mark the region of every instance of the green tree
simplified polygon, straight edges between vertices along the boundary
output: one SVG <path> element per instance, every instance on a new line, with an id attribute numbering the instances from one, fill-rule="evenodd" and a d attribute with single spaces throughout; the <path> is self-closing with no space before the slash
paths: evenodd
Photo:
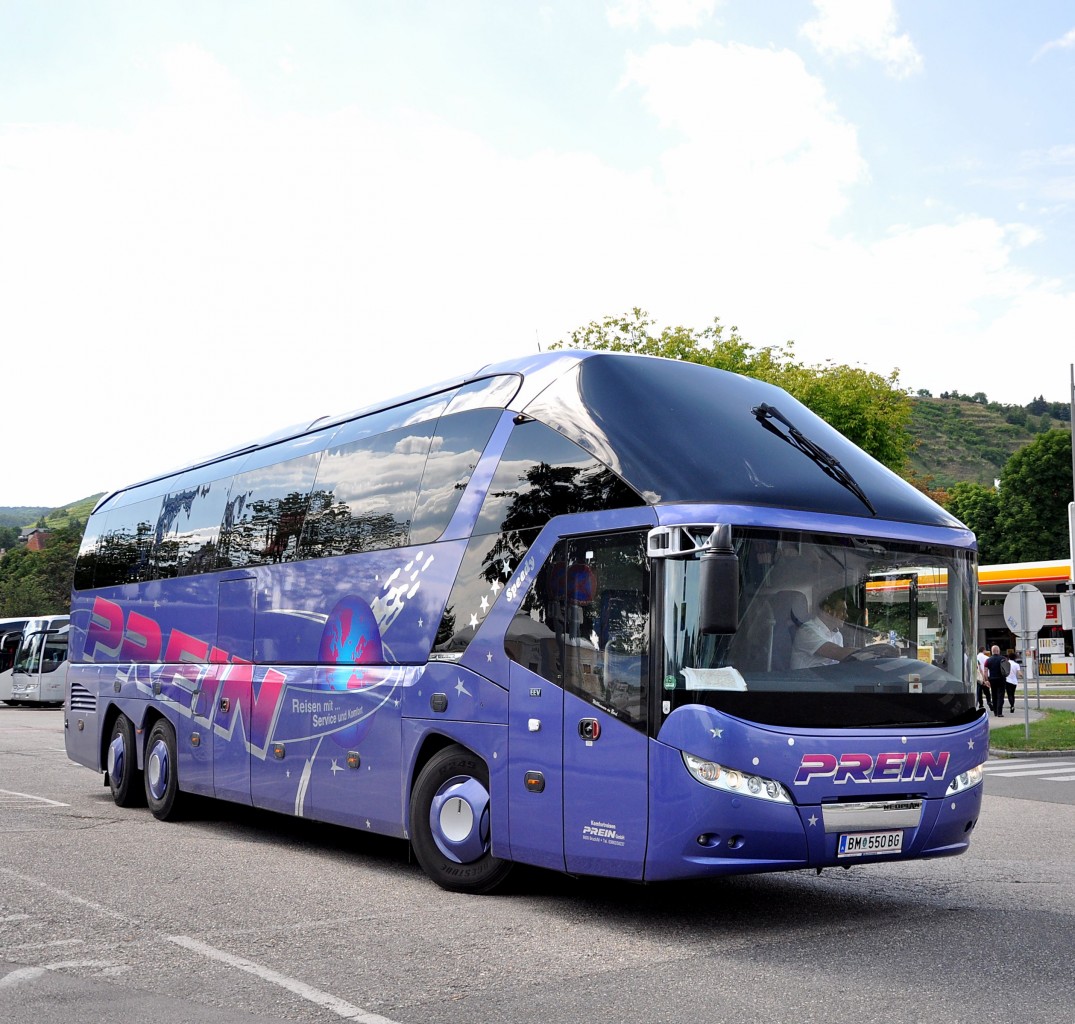
<path id="1" fill-rule="evenodd" d="M 566 340 L 552 345 L 553 350 L 564 348 L 635 353 L 695 362 L 759 379 L 783 388 L 859 446 L 894 471 L 903 471 L 910 449 L 910 439 L 906 429 L 912 411 L 908 396 L 898 386 L 898 370 L 886 377 L 855 367 L 840 364 L 806 365 L 794 361 L 794 343 L 756 348 L 743 340 L 735 326 L 727 330 L 716 317 L 710 325 L 699 329 L 682 326 L 666 327 L 654 333 L 655 320 L 637 306 L 626 315 L 604 317 L 572 332 Z"/>
<path id="2" fill-rule="evenodd" d="M 7 617 L 67 613 L 70 607 L 70 594 L 74 565 L 82 535 L 82 523 L 73 521 L 68 525 L 51 533 L 42 551 L 32 551 L 24 547 L 9 551 L 0 561 L 0 616 Z"/>
<path id="3" fill-rule="evenodd" d="M 1002 470 L 996 526 L 998 533 L 998 561 L 1015 562 L 1065 558 L 1069 551 L 1067 508 L 1072 499 L 1072 483 L 1071 434 L 1065 429 L 1051 429 L 1012 455 Z"/>
<path id="4" fill-rule="evenodd" d="M 945 508 L 974 532 L 977 537 L 980 563 L 994 564 L 1005 560 L 998 556 L 1001 548 L 997 523 L 1000 501 L 998 491 L 977 483 L 959 482 L 948 493 L 948 499 Z"/>

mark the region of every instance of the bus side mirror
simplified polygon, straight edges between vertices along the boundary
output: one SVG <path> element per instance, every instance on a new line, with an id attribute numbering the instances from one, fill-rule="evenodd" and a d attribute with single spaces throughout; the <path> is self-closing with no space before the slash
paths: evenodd
<path id="1" fill-rule="evenodd" d="M 699 589 L 700 593 L 699 628 L 703 634 L 729 634 L 738 630 L 739 595 L 739 572 L 738 559 L 730 542 L 730 532 L 724 528 L 715 535 L 715 539 L 700 557 Z"/>

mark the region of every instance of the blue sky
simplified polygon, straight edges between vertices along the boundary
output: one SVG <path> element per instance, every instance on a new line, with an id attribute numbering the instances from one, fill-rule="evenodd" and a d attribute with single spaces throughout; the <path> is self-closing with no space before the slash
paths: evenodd
<path id="1" fill-rule="evenodd" d="M 0 336 L 5 340 L 5 436 L 18 438 L 0 489 L 0 505 L 58 504 L 134 481 L 304 420 L 356 408 L 555 342 L 585 323 L 641 306 L 662 324 L 706 325 L 716 316 L 757 347 L 793 340 L 800 361 L 853 363 L 899 379 L 907 389 L 983 391 L 994 401 L 1067 400 L 1075 345 L 1075 9 L 1069 2 L 976 0 L 678 0 L 402 2 L 0 2 Z"/>

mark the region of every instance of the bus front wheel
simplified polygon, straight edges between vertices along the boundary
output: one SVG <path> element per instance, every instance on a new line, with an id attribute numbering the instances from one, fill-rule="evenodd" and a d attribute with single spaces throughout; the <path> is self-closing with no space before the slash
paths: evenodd
<path id="1" fill-rule="evenodd" d="M 177 770 L 177 750 L 175 734 L 170 723 L 160 718 L 151 728 L 147 742 L 144 771 L 146 800 L 153 815 L 160 820 L 165 821 L 177 818 L 179 811 L 180 798 Z"/>
<path id="2" fill-rule="evenodd" d="M 124 715 L 120 714 L 113 724 L 107 755 L 107 767 L 109 787 L 115 804 L 121 807 L 135 807 L 144 803 L 144 794 L 141 773 L 137 765 L 137 755 L 133 722 Z"/>
<path id="3" fill-rule="evenodd" d="M 461 746 L 454 745 L 436 752 L 419 774 L 411 795 L 409 826 L 411 842 L 418 862 L 432 880 L 447 890 L 473 894 L 490 892 L 500 885 L 511 870 L 512 862 L 492 856 L 490 849 L 490 803 L 488 769 L 483 760 Z"/>

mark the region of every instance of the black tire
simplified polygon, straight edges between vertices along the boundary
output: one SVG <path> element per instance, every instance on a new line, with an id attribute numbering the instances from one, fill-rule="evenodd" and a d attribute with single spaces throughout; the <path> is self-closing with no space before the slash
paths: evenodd
<path id="1" fill-rule="evenodd" d="M 417 860 L 427 875 L 443 889 L 472 894 L 491 892 L 502 884 L 512 868 L 512 861 L 496 858 L 490 852 L 489 830 L 490 808 L 488 768 L 483 760 L 465 748 L 454 744 L 437 752 L 422 769 L 412 789 L 409 816 L 410 839 Z"/>
<path id="2" fill-rule="evenodd" d="M 146 801 L 150 810 L 156 818 L 163 821 L 174 820 L 180 816 L 183 801 L 178 782 L 177 744 L 174 731 L 168 720 L 158 719 L 152 727 L 146 744 L 144 776 Z"/>
<path id="3" fill-rule="evenodd" d="M 112 728 L 106 763 L 109 785 L 115 805 L 122 807 L 134 807 L 144 805 L 145 801 L 142 773 L 137 764 L 137 752 L 134 726 L 130 719 L 121 714 L 116 719 Z"/>

